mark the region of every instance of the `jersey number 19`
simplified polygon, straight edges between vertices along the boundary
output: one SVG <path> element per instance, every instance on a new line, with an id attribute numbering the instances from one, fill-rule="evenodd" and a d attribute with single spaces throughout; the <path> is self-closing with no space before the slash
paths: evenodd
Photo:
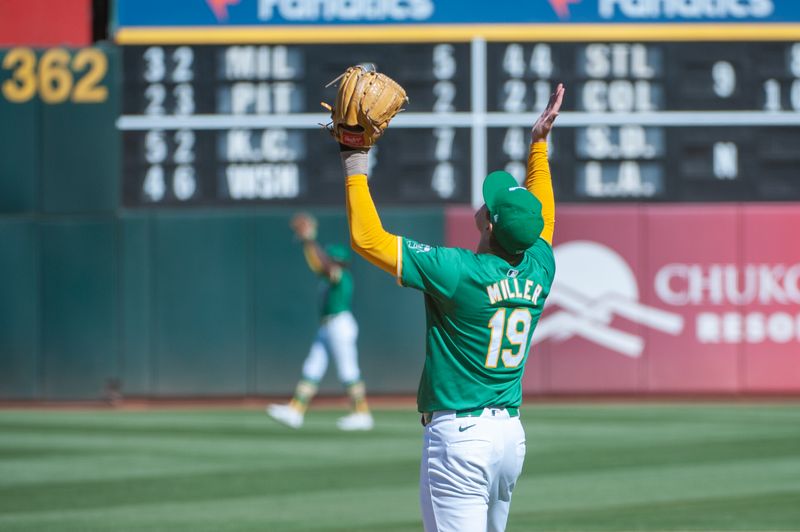
<path id="1" fill-rule="evenodd" d="M 506 320 L 506 308 L 499 308 L 489 321 L 488 325 L 491 333 L 485 366 L 489 368 L 496 368 L 501 357 L 505 367 L 510 368 L 517 367 L 523 360 L 528 343 L 528 339 L 531 327 L 531 315 L 528 309 L 524 308 L 513 309 Z M 504 336 L 515 349 L 502 348 Z"/>

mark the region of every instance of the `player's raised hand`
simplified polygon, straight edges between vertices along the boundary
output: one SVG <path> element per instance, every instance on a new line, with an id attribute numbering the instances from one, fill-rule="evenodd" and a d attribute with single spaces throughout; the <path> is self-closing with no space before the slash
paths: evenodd
<path id="1" fill-rule="evenodd" d="M 547 106 L 534 124 L 531 131 L 532 142 L 541 142 L 546 141 L 547 137 L 551 130 L 554 122 L 559 113 L 563 99 L 565 90 L 563 84 L 559 83 L 550 98 Z"/>
<path id="2" fill-rule="evenodd" d="M 306 241 L 315 239 L 317 231 L 317 223 L 315 218 L 311 215 L 305 212 L 301 212 L 294 215 L 291 220 L 290 225 L 292 229 L 300 240 Z"/>

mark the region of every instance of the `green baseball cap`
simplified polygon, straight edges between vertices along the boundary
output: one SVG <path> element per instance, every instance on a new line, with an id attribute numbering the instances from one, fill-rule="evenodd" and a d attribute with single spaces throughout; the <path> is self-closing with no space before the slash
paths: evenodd
<path id="1" fill-rule="evenodd" d="M 520 186 L 516 179 L 510 174 L 504 171 L 494 171 L 485 178 L 482 189 L 484 201 L 488 209 L 495 239 L 505 251 L 513 255 L 522 253 L 533 245 L 539 237 L 544 225 L 541 202 L 524 187 Z"/>
<path id="2" fill-rule="evenodd" d="M 332 259 L 338 262 L 344 263 L 350 261 L 350 249 L 344 245 L 336 244 L 327 244 L 324 249 L 327 255 Z"/>

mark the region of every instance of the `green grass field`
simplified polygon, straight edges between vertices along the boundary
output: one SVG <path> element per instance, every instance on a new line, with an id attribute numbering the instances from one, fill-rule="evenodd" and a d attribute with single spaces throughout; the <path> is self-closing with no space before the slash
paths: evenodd
<path id="1" fill-rule="evenodd" d="M 342 411 L 312 410 L 302 431 L 282 428 L 258 410 L 197 410 L 143 411 L 0 411 L 0 530 L 117 531 L 368 531 L 391 532 L 422 530 L 416 495 L 422 429 L 412 409 L 376 411 L 377 430 L 357 434 L 339 433 L 333 424 Z M 556 530 L 616 531 L 621 530 L 800 530 L 800 405 L 529 405 L 522 410 L 529 444 L 525 470 L 515 492 L 508 531 Z"/>

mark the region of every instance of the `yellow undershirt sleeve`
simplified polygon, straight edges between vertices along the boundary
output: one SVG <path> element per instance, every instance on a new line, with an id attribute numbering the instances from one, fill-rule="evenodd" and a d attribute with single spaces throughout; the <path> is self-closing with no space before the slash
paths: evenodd
<path id="1" fill-rule="evenodd" d="M 540 236 L 552 245 L 555 221 L 555 203 L 551 177 L 547 155 L 547 142 L 537 142 L 532 144 L 528 160 L 525 187 L 542 203 L 542 215 L 544 222 L 544 227 Z"/>
<path id="2" fill-rule="evenodd" d="M 346 177 L 346 204 L 347 214 L 350 230 L 351 246 L 360 255 L 368 261 L 394 276 L 399 274 L 398 263 L 399 237 L 384 230 L 368 187 L 367 176 L 362 174 L 357 174 Z"/>

